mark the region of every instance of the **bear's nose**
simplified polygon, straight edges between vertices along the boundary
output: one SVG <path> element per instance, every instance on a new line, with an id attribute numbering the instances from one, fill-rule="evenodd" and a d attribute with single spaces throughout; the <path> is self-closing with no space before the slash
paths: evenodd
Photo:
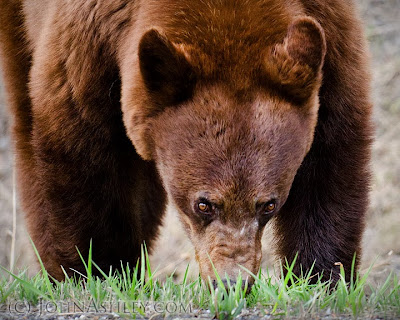
<path id="1" fill-rule="evenodd" d="M 235 287 L 238 281 L 232 280 L 223 279 L 222 282 L 225 287 L 226 290 L 230 289 L 228 288 L 231 287 Z M 254 283 L 244 280 L 242 280 L 242 284 L 241 287 L 243 290 L 247 287 L 246 293 L 249 293 L 253 284 Z M 218 282 L 215 280 L 213 280 L 213 285 L 214 289 L 218 288 Z"/>

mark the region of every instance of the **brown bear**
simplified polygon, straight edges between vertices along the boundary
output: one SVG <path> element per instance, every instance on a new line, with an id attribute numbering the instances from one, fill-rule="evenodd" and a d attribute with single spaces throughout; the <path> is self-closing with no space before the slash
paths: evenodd
<path id="1" fill-rule="evenodd" d="M 167 200 L 174 205 L 193 244 L 203 277 L 214 277 L 211 259 L 219 273 L 235 277 L 242 266 L 255 273 L 260 265 L 262 232 L 269 221 L 275 225 L 278 255 L 291 262 L 298 253 L 295 273 L 311 269 L 337 280 L 340 261 L 349 277 L 354 254 L 358 263 L 368 195 L 371 131 L 369 85 L 365 40 L 353 4 L 347 0 L 152 0 L 140 1 L 118 0 L 2 0 L 0 4 L 1 60 L 11 113 L 14 117 L 14 132 L 19 191 L 31 236 L 49 273 L 59 280 L 65 278 L 60 265 L 70 274 L 84 270 L 76 246 L 85 257 L 92 239 L 94 261 L 105 270 L 137 262 L 142 242 L 151 248 L 164 213 Z"/>

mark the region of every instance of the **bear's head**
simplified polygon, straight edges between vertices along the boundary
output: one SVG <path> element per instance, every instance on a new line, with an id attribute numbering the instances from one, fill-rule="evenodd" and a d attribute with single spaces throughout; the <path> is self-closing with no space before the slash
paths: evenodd
<path id="1" fill-rule="evenodd" d="M 226 67 L 226 61 L 216 61 L 199 48 L 171 41 L 162 31 L 152 29 L 144 33 L 139 43 L 135 83 L 124 100 L 124 120 L 128 134 L 136 149 L 143 159 L 155 161 L 169 198 L 179 212 L 181 220 L 194 246 L 202 277 L 214 277 L 213 265 L 220 274 L 236 277 L 242 266 L 255 274 L 259 269 L 261 257 L 261 238 L 265 226 L 281 209 L 287 198 L 296 173 L 312 144 L 319 106 L 318 94 L 321 83 L 322 69 L 326 48 L 323 30 L 313 18 L 299 17 L 291 23 L 280 41 L 264 48 L 257 48 L 253 57 L 247 57 L 245 64 Z"/>

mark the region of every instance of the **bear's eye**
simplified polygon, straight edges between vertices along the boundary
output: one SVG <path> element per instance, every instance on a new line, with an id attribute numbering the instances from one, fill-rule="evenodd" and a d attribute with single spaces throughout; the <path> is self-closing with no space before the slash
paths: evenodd
<path id="1" fill-rule="evenodd" d="M 201 199 L 196 204 L 196 211 L 197 211 L 204 214 L 208 214 L 212 213 L 212 206 L 207 200 Z"/>
<path id="2" fill-rule="evenodd" d="M 269 214 L 273 213 L 276 209 L 277 206 L 276 201 L 276 200 L 272 200 L 265 203 L 264 208 L 264 212 L 265 214 Z"/>
<path id="3" fill-rule="evenodd" d="M 198 207 L 200 211 L 205 212 L 209 210 L 209 208 L 208 204 L 207 204 L 203 202 L 202 202 L 198 204 Z"/>

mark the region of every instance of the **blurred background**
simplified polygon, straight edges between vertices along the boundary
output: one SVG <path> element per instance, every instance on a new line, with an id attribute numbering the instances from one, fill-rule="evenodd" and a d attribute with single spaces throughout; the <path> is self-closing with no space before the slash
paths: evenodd
<path id="1" fill-rule="evenodd" d="M 361 271 L 365 270 L 374 262 L 371 279 L 377 282 L 393 271 L 400 274 L 400 0 L 357 0 L 358 5 L 370 46 L 373 81 L 372 87 L 374 106 L 374 121 L 376 129 L 376 139 L 373 149 L 373 174 L 371 198 L 371 204 L 368 214 L 367 226 L 363 242 L 363 253 Z M 0 79 L 0 265 L 10 269 L 10 262 L 14 261 L 17 268 L 28 268 L 28 272 L 32 274 L 38 270 L 28 238 L 22 213 L 16 200 L 16 227 L 13 232 L 13 154 L 9 131 L 11 120 L 8 115 L 5 101 L 3 84 Z M 174 211 L 169 208 L 158 242 L 151 257 L 153 269 L 157 269 L 157 275 L 162 278 L 174 272 L 177 279 L 182 277 L 188 263 L 190 263 L 190 274 L 194 276 L 198 273 L 192 246 L 188 240 Z M 273 266 L 275 262 L 273 254 L 273 236 L 271 227 L 265 231 L 263 250 L 263 266 Z"/>

